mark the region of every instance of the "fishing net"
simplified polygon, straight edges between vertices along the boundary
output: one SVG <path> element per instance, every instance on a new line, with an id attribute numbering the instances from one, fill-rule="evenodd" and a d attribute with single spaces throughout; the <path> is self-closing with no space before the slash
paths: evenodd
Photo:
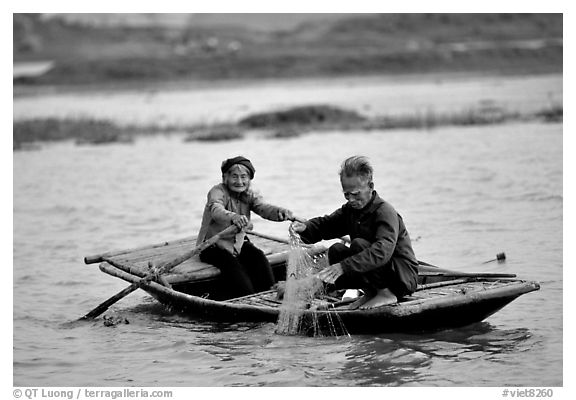
<path id="1" fill-rule="evenodd" d="M 326 303 L 326 292 L 324 283 L 316 277 L 317 273 L 328 266 L 327 256 L 323 253 L 312 257 L 306 250 L 306 246 L 302 241 L 299 235 L 290 228 L 290 247 L 286 271 L 286 278 L 284 295 L 276 327 L 276 333 L 287 335 L 330 336 L 349 335 L 339 318 L 337 313 L 321 310 Z"/>

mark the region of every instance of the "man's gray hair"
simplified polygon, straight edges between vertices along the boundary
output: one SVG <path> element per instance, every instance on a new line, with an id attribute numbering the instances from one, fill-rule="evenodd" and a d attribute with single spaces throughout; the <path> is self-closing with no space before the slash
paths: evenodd
<path id="1" fill-rule="evenodd" d="M 341 179 L 344 176 L 349 177 L 356 176 L 360 177 L 368 182 L 372 182 L 373 178 L 373 169 L 367 157 L 363 156 L 353 156 L 348 158 L 342 163 L 339 174 Z"/>

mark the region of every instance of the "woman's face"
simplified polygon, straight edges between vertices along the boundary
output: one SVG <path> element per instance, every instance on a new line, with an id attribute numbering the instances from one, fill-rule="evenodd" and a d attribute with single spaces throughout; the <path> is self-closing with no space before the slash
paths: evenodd
<path id="1" fill-rule="evenodd" d="M 251 180 L 249 171 L 244 165 L 234 164 L 224 175 L 224 183 L 231 192 L 241 193 L 245 191 L 249 188 Z"/>

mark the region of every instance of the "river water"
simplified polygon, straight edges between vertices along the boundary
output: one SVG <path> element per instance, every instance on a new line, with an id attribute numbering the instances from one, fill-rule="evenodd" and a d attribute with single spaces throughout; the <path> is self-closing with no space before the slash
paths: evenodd
<path id="1" fill-rule="evenodd" d="M 143 137 L 131 145 L 77 146 L 71 143 L 50 144 L 37 151 L 14 152 L 13 160 L 13 386 L 211 386 L 411 386 L 422 387 L 563 386 L 563 124 L 521 123 L 493 126 L 362 132 L 324 132 L 286 139 L 249 138 L 221 143 L 190 143 L 178 135 Z M 254 183 L 270 202 L 288 207 L 305 218 L 331 212 L 344 202 L 337 174 L 340 162 L 349 155 L 366 154 L 374 163 L 376 190 L 402 213 L 418 258 L 436 265 L 468 271 L 505 272 L 541 282 L 541 290 L 523 296 L 483 322 L 459 329 L 426 334 L 355 335 L 349 338 L 308 338 L 275 335 L 273 324 L 215 324 L 170 312 L 139 290 L 117 303 L 107 314 L 127 319 L 130 323 L 107 327 L 101 319 L 81 324 L 69 324 L 127 285 L 99 271 L 96 265 L 83 265 L 83 257 L 109 250 L 144 245 L 196 234 L 208 189 L 220 180 L 220 160 L 240 153 L 252 159 L 257 171 Z M 255 231 L 287 236 L 288 223 L 275 223 L 254 218 Z M 480 264 L 505 250 L 507 262 Z M 15 100 L 14 116 L 25 115 L 25 103 Z"/>

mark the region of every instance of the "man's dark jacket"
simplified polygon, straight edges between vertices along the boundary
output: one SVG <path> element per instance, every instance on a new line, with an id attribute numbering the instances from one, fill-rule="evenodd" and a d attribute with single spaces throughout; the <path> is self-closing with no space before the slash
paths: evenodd
<path id="1" fill-rule="evenodd" d="M 412 248 L 411 241 L 402 218 L 391 205 L 382 199 L 374 192 L 372 198 L 368 204 L 361 210 L 357 210 L 345 204 L 330 215 L 311 219 L 306 223 L 307 229 L 300 234 L 304 242 L 309 243 L 350 235 L 351 240 L 358 238 L 364 239 L 371 243 L 370 247 L 340 262 L 345 273 L 355 272 L 365 274 L 370 277 L 377 288 L 391 271 L 405 287 L 408 293 L 415 292 L 417 284 L 417 268 L 418 262 Z"/>

